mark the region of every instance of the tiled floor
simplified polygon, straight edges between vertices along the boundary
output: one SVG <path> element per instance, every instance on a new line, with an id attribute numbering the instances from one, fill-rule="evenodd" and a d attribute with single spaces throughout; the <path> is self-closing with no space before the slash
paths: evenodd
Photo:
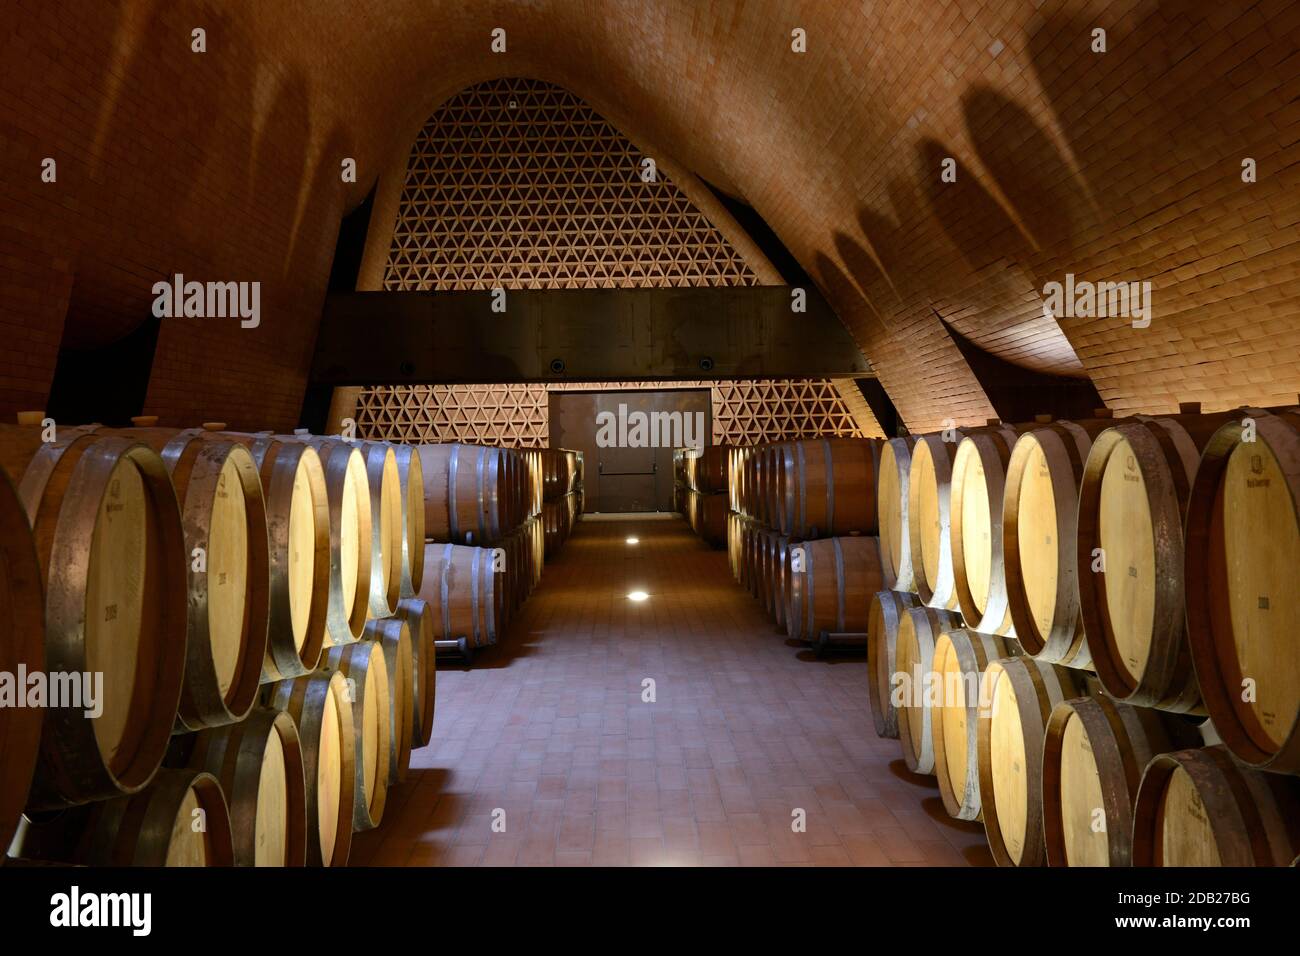
<path id="1" fill-rule="evenodd" d="M 931 779 L 911 776 L 903 767 L 897 742 L 875 738 L 867 705 L 865 660 L 840 657 L 824 661 L 785 640 L 729 574 L 725 553 L 706 548 L 680 519 L 586 520 L 552 562 L 503 643 L 466 670 L 449 666 L 440 672 L 433 744 L 414 754 L 410 780 L 392 790 L 382 828 L 357 837 L 351 862 L 360 865 L 991 865 L 981 826 L 948 820 Z M 806 811 L 806 832 L 792 832 L 795 809 Z M 625 598 L 635 588 L 651 595 L 640 605 Z M 642 701 L 646 680 L 653 680 L 654 702 Z"/>

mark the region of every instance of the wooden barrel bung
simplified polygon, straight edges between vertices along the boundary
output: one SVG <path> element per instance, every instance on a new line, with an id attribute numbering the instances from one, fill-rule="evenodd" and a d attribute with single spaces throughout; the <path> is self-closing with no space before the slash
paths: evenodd
<path id="1" fill-rule="evenodd" d="M 1080 695 L 1077 672 L 1024 657 L 994 660 L 985 671 L 983 690 L 989 708 L 980 716 L 977 733 L 981 808 L 990 849 L 998 864 L 1004 866 L 1041 866 L 1046 862 L 1042 820 L 1042 757 L 1047 722 L 1054 707 L 1062 701 Z"/>
<path id="2" fill-rule="evenodd" d="M 0 673 L 14 682 L 9 689 L 15 699 L 0 698 L 0 814 L 0 847 L 9 847 L 28 794 L 39 752 L 43 711 L 41 707 L 26 706 L 15 697 L 26 694 L 25 679 L 18 679 L 17 674 L 44 672 L 44 597 L 41 569 L 25 509 L 5 469 L 0 466 L 0 619 L 5 625 L 0 631 Z"/>
<path id="3" fill-rule="evenodd" d="M 289 714 L 298 728 L 306 790 L 307 862 L 309 866 L 341 866 L 347 863 L 351 847 L 356 797 L 356 753 L 353 711 L 348 683 L 344 675 L 337 671 L 315 673 L 272 685 L 269 702 L 272 706 Z"/>
<path id="4" fill-rule="evenodd" d="M 390 689 L 382 646 L 372 640 L 328 649 L 322 669 L 341 673 L 347 681 L 353 717 L 353 739 L 351 743 L 355 753 L 353 830 L 357 832 L 372 829 L 382 821 L 388 791 L 390 768 Z"/>
<path id="5" fill-rule="evenodd" d="M 1300 849 L 1300 803 L 1294 778 L 1252 770 L 1234 762 L 1225 746 L 1219 745 L 1158 755 L 1151 760 L 1143 774 L 1134 811 L 1132 858 L 1134 866 L 1197 866 L 1220 867 L 1257 866 L 1288 866 Z"/>
<path id="6" fill-rule="evenodd" d="M 892 675 L 896 673 L 896 643 L 901 621 L 907 610 L 917 606 L 917 598 L 912 592 L 883 590 L 873 596 L 868 613 L 868 692 L 874 727 L 878 736 L 897 739 L 899 735 L 897 715 L 892 700 Z"/>
<path id="7" fill-rule="evenodd" d="M 951 547 L 951 499 L 952 465 L 962 432 L 953 430 L 949 432 L 918 436 L 913 448 L 908 485 L 908 540 L 916 589 L 925 605 L 953 610 L 958 608 Z"/>
<path id="8" fill-rule="evenodd" d="M 402 521 L 402 566 L 400 590 L 400 598 L 413 598 L 418 592 L 423 579 L 425 530 L 424 484 L 421 460 L 416 447 L 408 444 L 396 444 L 393 449 L 401 481 Z"/>
<path id="9" fill-rule="evenodd" d="M 307 806 L 303 753 L 297 726 L 289 714 L 279 710 L 256 707 L 242 723 L 201 732 L 197 735 L 189 766 L 210 772 L 220 783 L 229 805 L 235 866 L 305 866 L 307 851 Z"/>
<path id="10" fill-rule="evenodd" d="M 1192 742 L 1196 733 L 1190 724 L 1180 726 L 1177 718 L 1149 708 L 1139 708 L 1117 702 L 1102 694 L 1063 701 L 1053 709 L 1047 727 L 1043 759 L 1043 820 L 1047 860 L 1050 866 L 1131 866 L 1133 810 L 1144 768 L 1155 755 Z"/>
<path id="11" fill-rule="evenodd" d="M 1003 511 L 1007 468 L 1017 437 L 1016 428 L 1004 425 L 994 425 L 969 432 L 960 443 L 952 465 L 950 542 L 958 603 L 964 619 L 977 632 L 1015 636 L 1008 602 L 1003 551 Z"/>
<path id="12" fill-rule="evenodd" d="M 814 641 L 821 632 L 866 633 L 870 597 L 883 588 L 878 538 L 863 535 L 806 541 L 790 546 L 790 601 L 786 613 L 786 630 L 790 639 Z"/>
<path id="13" fill-rule="evenodd" d="M 1198 457 L 1196 441 L 1177 419 L 1151 419 L 1122 423 L 1100 433 L 1092 444 L 1080 486 L 1076 553 L 1081 610 L 1090 656 L 1104 688 L 1115 700 L 1182 713 L 1203 713 L 1191 657 L 1185 638 L 1183 515 Z"/>
<path id="14" fill-rule="evenodd" d="M 168 745 L 185 667 L 187 556 L 175 490 L 162 458 L 152 448 L 125 438 L 72 430 L 50 442 L 42 442 L 42 429 L 4 425 L 0 429 L 0 464 L 18 479 L 18 492 L 30 523 L 44 585 L 45 669 L 53 673 L 104 675 L 92 689 L 103 709 L 98 717 L 86 717 L 87 708 L 63 707 L 45 709 L 41 733 L 41 752 L 27 807 L 42 810 L 139 791 L 152 778 Z"/>
<path id="15" fill-rule="evenodd" d="M 942 697 L 930 716 L 935 767 L 942 800 L 949 815 L 957 819 L 976 820 L 982 817 L 979 776 L 978 731 L 980 717 L 987 714 L 989 702 L 984 692 L 984 675 L 993 660 L 1020 655 L 1020 647 L 1013 638 L 982 634 L 957 626 L 943 631 L 935 642 L 933 669 Z"/>
<path id="16" fill-rule="evenodd" d="M 887 588 L 899 591 L 910 591 L 915 587 L 909 533 L 909 486 L 912 452 L 916 438 L 909 436 L 887 440 L 880 448 L 879 461 L 879 477 L 876 494 L 883 569 Z"/>
<path id="17" fill-rule="evenodd" d="M 369 491 L 371 535 L 367 545 L 370 549 L 370 578 L 368 596 L 370 617 L 384 617 L 390 615 L 400 597 L 401 586 L 403 526 L 401 477 L 393 447 L 385 443 L 365 442 L 357 444 L 365 463 Z"/>
<path id="18" fill-rule="evenodd" d="M 406 620 L 411 636 L 415 691 L 413 713 L 413 747 L 426 747 L 431 741 L 435 714 L 437 665 L 436 661 L 434 613 L 428 602 L 417 598 L 401 600 L 396 614 Z"/>
<path id="19" fill-rule="evenodd" d="M 396 617 L 368 622 L 364 639 L 378 644 L 382 649 L 389 690 L 389 707 L 387 716 L 389 728 L 389 784 L 404 782 L 409 768 L 413 739 L 415 680 L 411 632 L 404 617 Z"/>
<path id="20" fill-rule="evenodd" d="M 1300 565 L 1300 412 L 1274 415 L 1253 409 L 1218 430 L 1204 449 L 1189 501 L 1186 524 L 1185 576 L 1189 646 L 1204 703 L 1222 740 L 1239 760 L 1256 769 L 1300 773 L 1300 649 L 1294 637 L 1300 614 L 1300 595 L 1296 570 Z"/>
<path id="21" fill-rule="evenodd" d="M 895 656 L 896 671 L 890 676 L 891 691 L 896 707 L 898 734 L 906 767 L 913 773 L 933 775 L 935 771 L 932 723 L 937 699 L 933 682 L 934 650 L 939 636 L 948 628 L 960 626 L 960 617 L 953 612 L 921 606 L 906 610 L 900 619 Z"/>

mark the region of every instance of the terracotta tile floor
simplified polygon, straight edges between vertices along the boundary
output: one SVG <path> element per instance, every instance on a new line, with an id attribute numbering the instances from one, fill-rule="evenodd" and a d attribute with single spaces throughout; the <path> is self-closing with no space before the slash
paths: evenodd
<path id="1" fill-rule="evenodd" d="M 471 670 L 448 665 L 440 672 L 433 743 L 414 754 L 409 781 L 392 789 L 381 829 L 357 836 L 351 861 L 357 865 L 991 865 L 981 826 L 948 819 L 932 780 L 907 774 L 896 741 L 876 738 L 867 706 L 865 660 L 839 656 L 824 661 L 789 643 L 730 576 L 725 552 L 709 550 L 679 518 L 636 518 L 584 521 L 556 558 L 500 645 L 479 656 Z M 806 811 L 806 833 L 791 832 L 794 809 Z M 655 701 L 642 702 L 643 681 L 654 680 Z M 635 588 L 651 595 L 640 605 L 625 598 Z M 493 823 L 504 811 L 504 832 L 494 832 Z"/>

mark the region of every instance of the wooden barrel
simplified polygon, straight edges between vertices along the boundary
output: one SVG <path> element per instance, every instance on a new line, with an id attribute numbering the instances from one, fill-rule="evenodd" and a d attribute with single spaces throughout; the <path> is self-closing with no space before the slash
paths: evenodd
<path id="1" fill-rule="evenodd" d="M 368 593 L 369 617 L 385 617 L 391 614 L 401 596 L 404 526 L 402 481 L 393 447 L 385 443 L 365 442 L 357 445 L 364 459 L 369 491 L 371 536 L 369 540 L 371 573 Z"/>
<path id="2" fill-rule="evenodd" d="M 691 491 L 688 494 L 688 507 L 692 514 L 692 527 L 703 540 L 712 546 L 720 546 L 725 540 L 727 511 L 725 493 L 702 493 Z"/>
<path id="3" fill-rule="evenodd" d="M 882 557 L 882 567 L 887 589 L 910 592 L 915 586 L 909 535 L 908 505 L 912 447 L 915 443 L 915 437 L 909 436 L 888 440 L 879 447 L 879 472 L 876 490 L 877 510 Z"/>
<path id="4" fill-rule="evenodd" d="M 978 820 L 982 814 L 979 777 L 978 730 L 980 718 L 988 714 L 988 699 L 982 692 L 982 683 L 989 664 L 995 660 L 1020 655 L 1020 645 L 1009 637 L 982 634 L 965 628 L 951 627 L 937 637 L 933 655 L 933 672 L 942 697 L 930 713 L 935 770 L 943 803 L 950 816 L 965 820 Z"/>
<path id="5" fill-rule="evenodd" d="M 5 469 L 0 466 L 0 620 L 6 623 L 0 631 L 0 674 L 13 675 L 15 694 L 26 694 L 26 678 L 16 675 L 44 672 L 44 599 L 41 570 L 25 509 Z M 10 700 L 0 710 L 0 816 L 0 848 L 9 846 L 27 797 L 39 753 L 43 708 L 25 706 L 26 701 Z"/>
<path id="6" fill-rule="evenodd" d="M 0 426 L 0 463 L 15 480 L 32 532 L 44 586 L 45 670 L 58 674 L 103 674 L 97 697 L 103 712 L 94 719 L 82 707 L 46 708 L 42 721 L 40 758 L 28 801 L 30 809 L 41 810 L 136 792 L 149 782 L 165 754 L 178 705 L 185 666 L 187 556 L 175 490 L 162 458 L 148 446 L 125 438 L 71 431 L 47 444 L 38 427 Z"/>
<path id="7" fill-rule="evenodd" d="M 729 510 L 738 513 L 742 512 L 742 507 L 745 496 L 745 479 L 747 463 L 751 449 L 747 446 L 728 446 L 728 462 L 727 466 L 729 506 Z"/>
<path id="8" fill-rule="evenodd" d="M 390 689 L 382 646 L 373 640 L 327 650 L 321 671 L 341 673 L 347 682 L 352 711 L 354 762 L 354 799 L 353 828 L 355 832 L 373 829 L 382 821 L 388 790 L 390 770 Z"/>
<path id="9" fill-rule="evenodd" d="M 501 603 L 500 572 L 494 566 L 494 549 L 447 544 L 427 543 L 426 548 L 426 575 L 420 595 L 433 609 L 438 638 L 456 639 L 464 636 L 474 648 L 497 643 Z"/>
<path id="10" fill-rule="evenodd" d="M 784 443 L 779 450 L 773 486 L 772 526 L 785 534 L 811 538 L 861 533 L 874 535 L 877 530 L 876 490 L 877 457 L 880 443 L 873 439 L 836 438 L 808 440 Z"/>
<path id="11" fill-rule="evenodd" d="M 988 703 L 987 717 L 980 717 L 977 730 L 981 808 L 987 838 L 994 859 L 1002 866 L 1043 866 L 1046 861 L 1042 819 L 1042 757 L 1047 722 L 1054 707 L 1062 701 L 1081 695 L 1075 671 L 1023 657 L 994 660 L 985 671 L 981 691 Z"/>
<path id="12" fill-rule="evenodd" d="M 896 706 L 898 734 L 906 766 L 914 774 L 935 774 L 932 722 L 937 699 L 933 693 L 934 652 L 937 640 L 946 629 L 960 626 L 960 617 L 953 612 L 922 606 L 906 610 L 900 618 L 895 654 L 895 673 L 890 680 Z"/>
<path id="13" fill-rule="evenodd" d="M 1209 867 L 1288 866 L 1300 850 L 1300 799 L 1297 795 L 1297 780 L 1282 775 L 1258 772 L 1235 763 L 1224 745 L 1184 750 L 1153 757 L 1143 775 L 1134 810 L 1132 857 L 1134 866 L 1205 866 Z"/>
<path id="14" fill-rule="evenodd" d="M 958 603 L 964 619 L 972 629 L 981 633 L 1014 635 L 1007 594 L 1003 554 L 1003 511 L 1006 471 L 1018 434 L 1014 427 L 996 424 L 968 432 L 960 443 L 952 465 L 950 543 Z"/>
<path id="15" fill-rule="evenodd" d="M 381 646 L 389 686 L 388 736 L 389 742 L 388 783 L 393 784 L 405 781 L 409 767 L 413 739 L 415 680 L 412 641 L 409 628 L 403 616 L 368 622 L 364 638 Z"/>
<path id="16" fill-rule="evenodd" d="M 510 530 L 503 503 L 507 496 L 501 449 L 461 444 L 417 445 L 424 481 L 425 537 L 438 541 L 477 545 L 493 544 Z"/>
<path id="17" fill-rule="evenodd" d="M 866 633 L 870 597 L 883 588 L 878 538 L 859 536 L 806 541 L 791 547 L 790 603 L 787 611 L 786 622 L 788 637 L 797 640 L 815 640 L 821 631 L 844 633 Z"/>
<path id="18" fill-rule="evenodd" d="M 1180 735 L 1175 718 L 1152 709 L 1133 707 L 1100 695 L 1063 701 L 1054 708 L 1047 726 L 1043 758 L 1043 824 L 1049 866 L 1131 866 L 1133 810 L 1144 768 L 1156 755 L 1190 743 L 1194 734 L 1189 724 Z"/>
<path id="19" fill-rule="evenodd" d="M 907 610 L 917 606 L 917 597 L 910 592 L 883 590 L 873 595 L 868 614 L 868 695 L 875 730 L 878 736 L 897 739 L 899 735 L 897 713 L 893 704 L 893 676 L 896 672 L 896 657 L 897 637 L 901 621 Z"/>
<path id="20" fill-rule="evenodd" d="M 412 731 L 413 747 L 426 747 L 431 741 L 435 713 L 437 668 L 436 661 L 434 612 L 428 602 L 417 598 L 401 600 L 396 613 L 407 623 L 411 638 L 414 693 L 412 711 Z"/>
<path id="21" fill-rule="evenodd" d="M 1087 459 L 1080 488 L 1077 540 L 1078 580 L 1081 612 L 1093 665 L 1107 693 L 1128 703 L 1183 713 L 1204 713 L 1186 635 L 1183 527 L 1184 514 L 1201 449 L 1226 415 L 1141 418 L 1112 427 L 1097 435 Z"/>
<path id="22" fill-rule="evenodd" d="M 729 467 L 731 447 L 724 445 L 707 445 L 686 457 L 692 463 L 688 469 L 691 489 L 704 494 L 725 493 L 729 487 Z"/>
<path id="23" fill-rule="evenodd" d="M 292 716 L 298 729 L 306 790 L 307 864 L 313 866 L 344 866 L 347 862 L 351 847 L 356 798 L 355 783 L 356 750 L 354 740 L 353 710 L 345 677 L 337 671 L 316 673 L 271 685 L 269 703 Z"/>
<path id="24" fill-rule="evenodd" d="M 188 765 L 209 772 L 219 781 L 228 802 L 234 846 L 234 864 L 240 866 L 305 866 L 307 851 L 307 809 L 303 754 L 297 726 L 287 712 L 258 707 L 241 723 L 198 733 Z"/>
<path id="25" fill-rule="evenodd" d="M 962 432 L 952 429 L 951 432 L 918 436 L 912 450 L 912 460 L 908 484 L 908 541 L 911 552 L 915 588 L 925 605 L 955 610 L 959 607 L 951 550 L 951 490 L 953 461 Z"/>
<path id="26" fill-rule="evenodd" d="M 1186 523 L 1185 577 L 1189 647 L 1204 703 L 1222 740 L 1239 760 L 1257 769 L 1300 773 L 1300 650 L 1294 636 L 1300 616 L 1300 589 L 1297 585 L 1300 546 L 1300 411 L 1276 415 L 1250 409 L 1243 418 L 1223 425 L 1205 446 L 1190 497 Z M 1248 416 L 1254 427 L 1254 441 L 1243 441 L 1242 422 Z"/>
<path id="27" fill-rule="evenodd" d="M 1091 665 L 1078 599 L 1077 504 L 1082 473 L 1095 434 L 1108 426 L 1104 417 L 1082 422 L 1059 422 L 1038 427 L 1018 437 L 1007 466 L 1002 538 L 1007 597 L 1016 634 L 1026 652 L 1037 659 L 1083 669 Z"/>
<path id="28" fill-rule="evenodd" d="M 327 610 L 327 647 L 354 642 L 360 638 L 369 615 L 372 571 L 372 506 L 366 462 L 358 446 L 338 438 L 297 434 L 284 439 L 310 445 L 316 450 L 324 469 L 329 511 L 330 543 L 330 577 Z"/>
<path id="29" fill-rule="evenodd" d="M 422 581 L 425 533 L 424 485 L 421 461 L 416 447 L 408 444 L 393 444 L 393 450 L 400 479 L 402 514 L 400 598 L 414 598 Z"/>

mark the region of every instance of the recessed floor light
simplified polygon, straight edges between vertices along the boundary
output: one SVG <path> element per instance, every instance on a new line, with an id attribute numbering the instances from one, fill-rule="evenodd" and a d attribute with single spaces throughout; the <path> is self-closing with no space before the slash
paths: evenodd
<path id="1" fill-rule="evenodd" d="M 639 538 L 635 537 L 628 537 L 625 542 L 629 545 L 634 545 L 639 544 Z"/>
<path id="2" fill-rule="evenodd" d="M 627 598 L 634 602 L 642 602 L 648 599 L 649 596 L 647 592 L 636 590 L 628 593 Z"/>

